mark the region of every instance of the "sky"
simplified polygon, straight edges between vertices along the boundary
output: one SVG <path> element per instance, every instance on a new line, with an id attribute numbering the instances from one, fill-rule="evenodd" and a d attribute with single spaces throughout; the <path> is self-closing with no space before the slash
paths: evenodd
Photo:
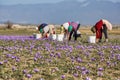
<path id="1" fill-rule="evenodd" d="M 9 5 L 22 4 L 32 4 L 45 3 L 56 3 L 61 1 L 65 1 L 63 0 L 0 0 L 0 5 Z M 97 0 L 100 1 L 110 1 L 115 3 L 119 2 L 120 4 L 120 0 Z M 81 2 L 85 1 L 87 0 L 77 0 Z M 68 1 L 69 1 L 70 0 L 68 0 Z"/>
<path id="2" fill-rule="evenodd" d="M 54 17 L 52 17 L 48 14 L 47 13 L 43 8 L 42 12 L 43 10 L 43 14 L 41 11 L 41 15 L 34 13 L 33 11 L 37 10 L 36 9 L 32 11 L 29 11 L 29 9 L 27 10 L 31 13 L 28 13 L 26 10 L 25 13 L 26 16 L 24 18 L 24 14 L 23 14 L 20 12 L 16 13 L 15 11 L 18 11 L 19 8 L 21 12 L 21 10 L 24 11 L 24 9 L 20 9 L 22 8 L 20 6 L 17 10 L 13 9 L 15 10 L 10 10 L 10 11 L 9 13 L 9 9 L 6 9 L 10 6 L 6 7 L 2 7 L 0 6 L 0 22 L 4 22 L 5 21 L 10 20 L 14 22 L 27 23 L 36 22 L 36 23 L 40 21 L 40 20 L 45 22 L 60 23 L 61 23 L 68 20 L 68 19 L 75 20 L 79 19 L 81 20 L 81 23 L 89 24 L 93 24 L 94 22 L 95 21 L 99 19 L 100 18 L 104 18 L 108 19 L 115 24 L 119 24 L 120 19 L 119 14 L 120 13 L 119 8 L 120 8 L 119 4 L 113 4 L 116 3 L 120 3 L 120 0 L 6 0 L 0 0 L 0 5 L 5 5 L 5 6 L 10 5 L 16 5 L 17 7 L 17 4 L 33 4 L 52 3 L 56 3 L 60 4 L 57 2 L 66 1 L 66 2 L 73 1 L 77 1 L 81 2 L 80 9 L 84 10 L 83 11 L 83 13 L 79 11 L 80 15 L 78 13 L 74 12 L 71 14 L 67 15 L 64 13 L 59 12 L 59 14 L 55 14 Z M 98 10 L 97 11 L 95 6 L 95 8 L 94 7 L 94 4 L 92 8 L 88 10 L 87 8 L 87 4 L 88 6 L 90 5 L 91 7 L 91 5 L 90 1 L 92 2 L 94 1 L 98 3 L 102 1 L 103 1 L 104 4 L 104 2 L 105 1 L 109 1 L 114 3 L 105 2 L 106 3 L 110 4 L 110 6 L 107 6 L 105 4 L 106 7 L 104 11 L 103 6 L 101 8 L 101 5 L 95 5 L 98 6 L 97 8 L 100 8 L 100 10 Z M 86 13 L 90 11 L 93 11 L 93 12 L 96 11 L 94 16 L 95 16 L 91 21 L 91 16 L 88 14 Z M 47 10 L 52 13 L 57 10 L 49 10 L 51 11 Z M 83 18 L 83 17 L 89 18 L 87 20 Z M 59 9 L 62 11 L 64 11 L 64 9 Z M 59 15 L 60 15 L 60 17 L 56 16 Z M 40 12 L 39 10 L 36 11 Z M 95 10 L 93 10 L 93 7 L 94 9 L 95 9 Z M 82 18 L 81 16 L 82 15 L 83 15 Z M 55 8 L 58 9 L 60 8 Z M 32 15 L 33 17 L 30 16 Z M 71 16 L 73 17 L 68 17 Z M 71 4 L 73 4 L 72 2 Z M 82 5 L 82 9 L 81 7 Z M 61 8 L 63 8 L 62 6 Z M 80 19 L 81 17 L 82 19 Z M 112 8 L 109 8 L 110 7 Z M 69 12 L 69 9 L 68 10 Z M 33 16 L 34 15 L 36 16 Z"/>

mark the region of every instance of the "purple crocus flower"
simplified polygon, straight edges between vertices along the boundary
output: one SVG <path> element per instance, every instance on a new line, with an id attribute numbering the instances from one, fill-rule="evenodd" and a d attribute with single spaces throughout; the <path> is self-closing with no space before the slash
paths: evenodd
<path id="1" fill-rule="evenodd" d="M 27 72 L 27 70 L 23 70 L 23 74 L 26 74 Z"/>
<path id="2" fill-rule="evenodd" d="M 35 68 L 37 69 L 34 69 L 34 72 L 39 72 L 39 69 Z"/>
<path id="3" fill-rule="evenodd" d="M 6 54 L 6 57 L 10 58 L 12 55 L 13 54 Z"/>
<path id="4" fill-rule="evenodd" d="M 82 71 L 82 75 L 86 75 L 86 72 L 84 71 Z"/>
<path id="5" fill-rule="evenodd" d="M 11 56 L 12 59 L 15 59 L 17 57 L 15 56 Z"/>
<path id="6" fill-rule="evenodd" d="M 7 63 L 8 61 L 9 60 L 4 60 L 4 63 Z"/>
<path id="7" fill-rule="evenodd" d="M 82 75 L 85 75 L 89 73 L 89 70 L 84 70 L 86 71 L 82 71 Z"/>
<path id="8" fill-rule="evenodd" d="M 16 58 L 16 62 L 19 62 L 21 60 L 18 58 Z"/>
<path id="9" fill-rule="evenodd" d="M 85 67 L 81 67 L 81 70 L 84 71 L 87 69 Z"/>
<path id="10" fill-rule="evenodd" d="M 117 54 L 116 56 L 118 61 L 119 60 L 120 62 L 120 54 Z"/>
<path id="11" fill-rule="evenodd" d="M 13 66 L 12 69 L 14 72 L 16 69 L 16 67 Z"/>
<path id="12" fill-rule="evenodd" d="M 88 73 L 89 75 L 90 71 L 86 69 L 85 71 L 87 75 Z"/>
<path id="13" fill-rule="evenodd" d="M 40 54 L 41 53 L 36 53 L 35 56 L 37 58 L 39 58 Z"/>
<path id="14" fill-rule="evenodd" d="M 112 53 L 110 57 L 112 58 L 110 59 L 114 59 L 115 55 L 115 54 Z"/>
<path id="15" fill-rule="evenodd" d="M 61 78 L 64 79 L 65 79 L 65 75 L 61 75 Z"/>
<path id="16" fill-rule="evenodd" d="M 92 80 L 92 79 L 88 77 L 87 76 L 85 80 Z"/>
<path id="17" fill-rule="evenodd" d="M 26 74 L 27 79 L 28 78 L 31 78 L 33 76 L 30 74 Z"/>
<path id="18" fill-rule="evenodd" d="M 103 71 L 105 69 L 101 68 L 98 68 L 98 71 Z"/>
<path id="19" fill-rule="evenodd" d="M 103 57 L 99 60 L 102 62 L 105 60 Z"/>
<path id="20" fill-rule="evenodd" d="M 95 61 L 96 59 L 95 58 L 91 58 L 91 61 Z"/>
<path id="21" fill-rule="evenodd" d="M 61 53 L 60 53 L 55 54 L 59 57 L 57 58 L 61 58 Z"/>
<path id="22" fill-rule="evenodd" d="M 106 66 L 108 66 L 112 65 L 111 64 L 108 60 L 106 64 L 108 65 Z"/>
<path id="23" fill-rule="evenodd" d="M 103 56 L 104 55 L 103 52 L 98 52 L 99 57 L 100 56 Z"/>
<path id="24" fill-rule="evenodd" d="M 82 59 L 79 57 L 75 60 L 80 63 L 81 61 L 82 63 Z"/>
<path id="25" fill-rule="evenodd" d="M 80 76 L 76 73 L 72 74 L 76 77 Z"/>
<path id="26" fill-rule="evenodd" d="M 3 62 L 0 62 L 0 65 L 3 65 Z"/>
<path id="27" fill-rule="evenodd" d="M 20 41 L 27 40 L 33 40 L 35 38 L 28 36 L 11 36 L 3 35 L 5 36 L 0 36 L 0 39 L 3 40 L 22 40 Z"/>
<path id="28" fill-rule="evenodd" d="M 47 62 L 51 63 L 52 61 L 52 59 L 46 59 Z"/>
<path id="29" fill-rule="evenodd" d="M 85 52 L 86 57 L 89 57 L 90 53 L 89 52 Z"/>
<path id="30" fill-rule="evenodd" d="M 37 61 L 37 59 L 38 58 L 34 57 L 34 61 Z"/>
<path id="31" fill-rule="evenodd" d="M 76 66 L 76 69 L 80 69 L 80 66 Z"/>
<path id="32" fill-rule="evenodd" d="M 55 55 L 52 53 L 50 53 L 50 57 L 53 57 Z"/>

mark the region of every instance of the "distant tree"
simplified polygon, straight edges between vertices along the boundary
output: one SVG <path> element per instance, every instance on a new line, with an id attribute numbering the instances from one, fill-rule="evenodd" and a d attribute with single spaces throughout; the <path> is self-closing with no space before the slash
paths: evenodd
<path id="1" fill-rule="evenodd" d="M 8 29 L 12 29 L 13 23 L 9 21 L 6 22 L 7 26 Z"/>

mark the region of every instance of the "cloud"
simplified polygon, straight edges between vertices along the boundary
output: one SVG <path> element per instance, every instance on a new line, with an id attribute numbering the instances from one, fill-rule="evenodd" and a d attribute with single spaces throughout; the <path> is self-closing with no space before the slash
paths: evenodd
<path id="1" fill-rule="evenodd" d="M 120 0 L 96 0 L 99 1 L 109 1 L 115 3 L 120 3 Z"/>
<path id="2" fill-rule="evenodd" d="M 84 3 L 80 6 L 85 7 L 89 5 L 89 2 L 86 2 Z"/>
<path id="3" fill-rule="evenodd" d="M 18 4 L 32 4 L 45 3 L 55 3 L 63 1 L 67 1 L 65 0 L 0 0 L 0 4 L 4 5 L 5 4 L 9 5 Z M 95 0 L 98 1 L 109 1 L 115 3 L 120 3 L 120 0 Z M 89 1 L 90 2 L 92 0 L 76 0 L 82 3 Z M 83 5 L 86 6 L 89 4 L 87 3 L 85 4 Z M 67 0 L 69 1 L 71 0 Z M 73 0 L 73 1 L 74 1 L 75 0 Z"/>
<path id="4" fill-rule="evenodd" d="M 119 2 L 120 4 L 120 0 L 106 0 L 108 1 L 115 2 L 113 3 L 118 3 Z"/>
<path id="5" fill-rule="evenodd" d="M 55 3 L 60 2 L 65 0 L 0 0 L 0 4 L 5 4 L 9 5 L 18 4 L 32 4 L 45 3 Z"/>
<path id="6" fill-rule="evenodd" d="M 78 0 L 76 1 L 82 2 L 89 1 L 87 0 Z"/>
<path id="7" fill-rule="evenodd" d="M 109 1 L 115 3 L 120 3 L 120 0 L 96 0 L 99 1 Z M 80 2 L 91 1 L 89 0 L 77 0 Z"/>

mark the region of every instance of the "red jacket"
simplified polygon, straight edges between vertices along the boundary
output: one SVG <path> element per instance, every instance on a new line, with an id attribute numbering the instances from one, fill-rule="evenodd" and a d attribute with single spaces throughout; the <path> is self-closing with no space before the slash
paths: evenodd
<path id="1" fill-rule="evenodd" d="M 96 38 L 99 39 L 102 37 L 102 31 L 103 21 L 102 20 L 98 21 L 95 25 L 96 31 Z"/>

